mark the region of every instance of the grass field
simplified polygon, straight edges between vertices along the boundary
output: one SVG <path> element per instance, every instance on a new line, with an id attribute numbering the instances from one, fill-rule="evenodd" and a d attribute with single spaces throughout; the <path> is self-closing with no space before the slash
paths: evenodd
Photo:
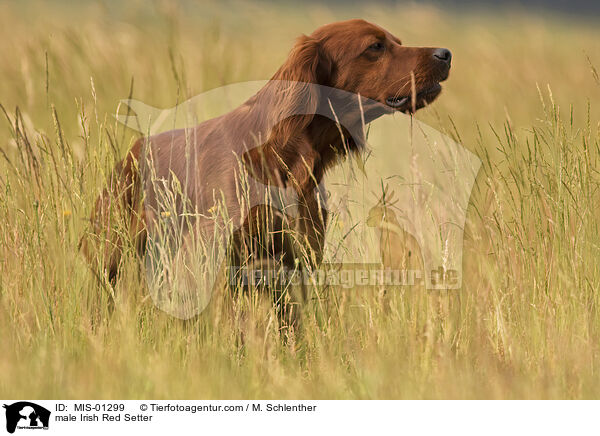
<path id="1" fill-rule="evenodd" d="M 82 4 L 14 2 L 0 3 L 0 103 L 6 111 L 0 118 L 0 345 L 0 398 L 316 398 L 345 399 L 432 398 L 598 398 L 600 394 L 600 138 L 600 78 L 600 31 L 591 20 L 526 12 L 446 11 L 426 6 L 377 4 L 333 7 L 211 2 L 180 5 L 168 1 L 140 2 L 119 6 L 112 2 Z M 211 308 L 187 324 L 166 315 L 152 305 L 132 257 L 116 290 L 116 311 L 108 316 L 108 296 L 98 284 L 77 248 L 95 199 L 116 159 L 122 157 L 138 135 L 115 122 L 118 100 L 131 96 L 155 107 L 169 107 L 209 89 L 235 82 L 268 79 L 283 61 L 295 37 L 328 22 L 356 17 L 378 23 L 400 37 L 406 45 L 446 46 L 454 52 L 452 72 L 439 101 L 416 117 L 459 141 L 483 160 L 466 217 L 463 288 L 453 291 L 410 291 L 360 293 L 339 289 L 322 290 L 327 304 L 312 301 L 303 308 L 305 332 L 296 344 L 279 340 L 271 310 L 259 304 L 244 321 L 225 317 Z M 243 346 L 236 337 L 242 321 L 246 332 Z"/>

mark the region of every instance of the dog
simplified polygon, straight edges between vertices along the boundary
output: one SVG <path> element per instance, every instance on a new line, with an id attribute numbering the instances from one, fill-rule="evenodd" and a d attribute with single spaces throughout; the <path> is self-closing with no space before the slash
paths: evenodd
<path id="1" fill-rule="evenodd" d="M 175 130 L 139 139 L 113 171 L 107 187 L 97 199 L 91 218 L 91 231 L 82 240 L 81 248 L 91 261 L 100 260 L 100 274 L 114 284 L 118 276 L 125 240 L 129 237 L 141 255 L 145 252 L 148 236 L 167 212 L 161 202 L 165 195 L 174 198 L 172 214 L 187 217 L 182 227 L 184 234 L 209 234 L 214 225 L 207 217 L 217 201 L 227 210 L 227 216 L 237 224 L 231 241 L 233 248 L 229 261 L 236 265 L 265 261 L 296 268 L 299 262 L 306 268 L 315 268 L 322 261 L 327 215 L 319 189 L 327 170 L 351 153 L 358 151 L 364 146 L 364 126 L 378 117 L 396 112 L 412 113 L 434 101 L 442 91 L 440 83 L 448 78 L 452 56 L 447 48 L 405 47 L 399 39 L 379 26 L 360 19 L 325 24 L 311 34 L 299 38 L 287 58 L 265 87 L 244 103 L 227 114 L 204 122 L 192 128 Z M 261 185 L 292 190 L 298 200 L 296 212 L 292 218 L 260 201 L 260 190 L 249 195 L 257 198 L 240 202 L 240 167 Z M 148 182 L 148 174 L 168 187 L 179 186 L 177 195 L 167 195 Z M 114 214 L 125 218 L 125 230 L 115 228 Z M 285 229 L 292 229 L 295 237 L 288 237 Z M 185 210 L 194 212 L 191 220 Z"/>

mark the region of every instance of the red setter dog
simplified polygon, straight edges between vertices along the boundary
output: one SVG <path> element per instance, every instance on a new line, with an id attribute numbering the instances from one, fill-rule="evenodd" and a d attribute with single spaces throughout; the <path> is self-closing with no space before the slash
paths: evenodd
<path id="1" fill-rule="evenodd" d="M 376 25 L 358 19 L 324 25 L 310 35 L 300 37 L 287 59 L 264 88 L 242 105 L 231 112 L 188 129 L 175 130 L 138 140 L 114 172 L 108 188 L 98 199 L 92 217 L 92 232 L 83 241 L 83 248 L 89 259 L 101 258 L 103 271 L 111 281 L 117 277 L 125 238 L 130 236 L 143 253 L 149 231 L 164 212 L 161 205 L 161 194 L 141 176 L 149 171 L 159 180 L 176 181 L 181 188 L 176 201 L 176 214 L 182 214 L 187 207 L 195 212 L 193 221 L 187 220 L 187 230 L 211 228 L 206 212 L 215 206 L 215 199 L 221 199 L 237 229 L 231 240 L 234 247 L 232 262 L 238 265 L 260 259 L 276 259 L 287 265 L 298 265 L 299 252 L 311 254 L 303 257 L 303 264 L 317 265 L 321 260 L 327 216 L 316 188 L 321 182 L 327 169 L 364 144 L 363 126 L 378 117 L 395 111 L 412 112 L 432 102 L 441 92 L 440 82 L 448 77 L 452 54 L 445 48 L 404 47 L 398 38 Z M 274 186 L 293 190 L 299 198 L 297 212 L 291 221 L 297 236 L 291 240 L 284 236 L 283 228 L 290 225 L 283 215 L 264 206 L 260 200 L 247 202 L 253 207 L 244 207 L 239 198 L 240 163 L 264 186 Z M 111 229 L 111 210 L 126 216 L 127 232 Z"/>

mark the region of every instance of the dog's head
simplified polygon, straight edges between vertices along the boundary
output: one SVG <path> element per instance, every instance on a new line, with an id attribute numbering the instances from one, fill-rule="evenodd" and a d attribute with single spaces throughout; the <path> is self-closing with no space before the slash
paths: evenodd
<path id="1" fill-rule="evenodd" d="M 403 46 L 400 40 L 389 32 L 380 27 L 363 20 L 357 19 L 329 24 L 316 29 L 310 36 L 301 37 L 292 51 L 287 61 L 273 78 L 324 85 L 349 92 L 380 103 L 393 110 L 405 112 L 412 112 L 421 108 L 432 102 L 441 92 L 441 82 L 448 78 L 451 65 L 451 52 L 446 48 L 412 47 Z"/>
<path id="2" fill-rule="evenodd" d="M 368 122 L 384 114 L 396 111 L 413 112 L 432 102 L 441 92 L 440 82 L 448 78 L 451 62 L 451 53 L 448 49 L 434 48 L 407 47 L 402 45 L 400 40 L 380 27 L 362 20 L 350 20 L 321 26 L 309 36 L 300 37 L 286 60 L 272 78 L 268 85 L 259 92 L 261 107 L 266 108 L 264 117 L 270 130 L 265 144 L 248 151 L 244 159 L 254 163 L 252 167 L 262 180 L 267 169 L 287 166 L 278 173 L 280 179 L 285 180 L 281 174 L 290 169 L 288 160 L 301 154 L 304 160 L 311 159 L 308 152 L 299 153 L 294 138 L 298 138 L 309 128 L 316 116 L 329 118 L 325 125 L 331 130 L 337 139 L 338 131 L 336 126 L 331 127 L 331 120 L 344 127 L 352 140 L 346 149 L 358 149 L 363 143 L 363 121 Z M 327 135 L 325 128 L 315 128 L 312 137 L 324 143 L 325 148 L 335 139 Z M 298 176 L 307 174 L 304 168 L 315 167 L 314 162 L 296 162 Z M 324 147 L 313 147 L 321 152 Z M 249 102 L 257 102 L 255 97 Z"/>

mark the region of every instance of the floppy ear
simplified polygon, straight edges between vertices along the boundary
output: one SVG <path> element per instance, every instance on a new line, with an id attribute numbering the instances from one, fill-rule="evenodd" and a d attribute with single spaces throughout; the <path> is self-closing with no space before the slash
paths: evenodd
<path id="1" fill-rule="evenodd" d="M 290 170 L 296 163 L 287 160 L 299 158 L 294 152 L 300 135 L 313 119 L 319 103 L 320 85 L 328 85 L 331 72 L 331 63 L 324 53 L 319 41 L 310 37 L 302 36 L 298 40 L 287 59 L 260 93 L 263 97 L 262 102 L 266 105 L 268 124 L 271 128 L 266 141 L 245 153 L 243 160 L 250 165 L 254 176 L 263 180 L 268 179 L 270 183 L 285 184 Z"/>
<path id="2" fill-rule="evenodd" d="M 278 122 L 274 127 L 273 134 L 279 135 L 278 140 L 285 142 L 296 133 L 306 127 L 313 120 L 319 101 L 320 85 L 328 85 L 331 72 L 331 62 L 325 54 L 318 40 L 303 35 L 298 40 L 285 62 L 270 80 L 276 91 L 276 96 L 272 110 L 272 120 Z"/>

